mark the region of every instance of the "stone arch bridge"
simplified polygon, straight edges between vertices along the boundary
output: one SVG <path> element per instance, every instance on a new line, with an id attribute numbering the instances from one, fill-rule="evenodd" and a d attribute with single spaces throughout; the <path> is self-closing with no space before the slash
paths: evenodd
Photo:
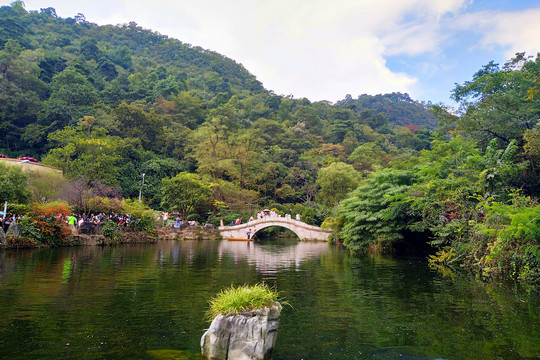
<path id="1" fill-rule="evenodd" d="M 304 241 L 308 240 L 327 241 L 332 231 L 323 230 L 319 227 L 307 224 L 303 222 L 293 219 L 289 216 L 284 217 L 278 216 L 270 216 L 266 215 L 261 219 L 253 220 L 247 223 L 231 226 L 220 226 L 218 229 L 223 238 L 244 239 L 248 239 L 247 233 L 251 228 L 251 238 L 259 231 L 265 228 L 274 226 L 281 227 L 288 229 L 295 233 L 300 239 Z"/>

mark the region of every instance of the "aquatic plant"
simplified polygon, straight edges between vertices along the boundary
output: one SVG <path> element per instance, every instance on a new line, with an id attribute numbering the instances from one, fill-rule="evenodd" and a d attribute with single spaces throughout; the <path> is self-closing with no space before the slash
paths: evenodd
<path id="1" fill-rule="evenodd" d="M 232 286 L 222 291 L 209 301 L 210 307 L 205 315 L 209 320 L 218 315 L 231 315 L 249 311 L 264 307 L 269 307 L 278 302 L 285 303 L 283 299 L 279 299 L 279 292 L 263 283 L 252 285 L 244 285 L 236 287 Z"/>

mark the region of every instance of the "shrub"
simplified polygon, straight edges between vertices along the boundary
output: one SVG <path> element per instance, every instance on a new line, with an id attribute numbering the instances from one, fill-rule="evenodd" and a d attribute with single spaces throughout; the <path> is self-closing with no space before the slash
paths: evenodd
<path id="1" fill-rule="evenodd" d="M 16 215 L 22 215 L 26 214 L 28 210 L 28 206 L 23 204 L 8 204 L 8 212 L 12 213 Z"/>
<path id="2" fill-rule="evenodd" d="M 144 232 L 151 235 L 156 233 L 155 232 L 157 231 L 154 223 L 153 216 L 150 214 L 146 215 L 145 215 L 138 219 L 135 219 L 129 223 L 128 228 L 130 230 L 132 230 Z"/>
<path id="3" fill-rule="evenodd" d="M 30 210 L 31 215 L 38 216 L 52 217 L 60 215 L 65 216 L 69 215 L 70 211 L 69 205 L 66 202 L 56 201 L 51 203 L 41 204 L 33 203 L 31 207 L 31 212 Z"/>
<path id="4" fill-rule="evenodd" d="M 196 221 L 197 223 L 201 223 L 202 221 L 201 215 L 194 213 L 192 214 L 191 214 L 187 217 L 187 221 Z"/>
<path id="5" fill-rule="evenodd" d="M 52 246 L 63 246 L 72 244 L 71 229 L 65 224 L 52 217 L 42 219 L 34 219 L 37 228 L 40 230 L 41 236 L 41 243 Z"/>
<path id="6" fill-rule="evenodd" d="M 114 221 L 108 220 L 107 220 L 101 229 L 103 235 L 108 239 L 112 240 L 113 242 L 117 241 L 120 236 L 119 231 L 119 227 Z"/>
<path id="7" fill-rule="evenodd" d="M 35 240 L 31 238 L 21 237 L 17 237 L 10 235 L 6 237 L 6 241 L 7 247 L 12 248 L 34 248 L 38 246 L 38 244 Z"/>
<path id="8" fill-rule="evenodd" d="M 38 227 L 36 223 L 30 219 L 25 217 L 18 220 L 18 224 L 20 228 L 21 237 L 26 238 L 35 239 L 33 240 L 40 241 L 41 239 L 41 231 Z"/>

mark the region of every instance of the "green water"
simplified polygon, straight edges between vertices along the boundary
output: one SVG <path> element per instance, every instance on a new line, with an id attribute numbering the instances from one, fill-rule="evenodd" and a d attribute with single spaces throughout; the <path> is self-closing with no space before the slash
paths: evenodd
<path id="1" fill-rule="evenodd" d="M 224 241 L 165 241 L 153 245 L 109 247 L 85 247 L 9 252 L 0 252 L 0 359 L 198 359 L 200 338 L 208 324 L 204 321 L 207 299 L 229 285 L 263 281 L 276 286 L 292 306 L 283 309 L 274 359 L 540 359 L 540 298 L 536 295 L 529 295 L 512 284 L 484 283 L 463 275 L 446 277 L 428 269 L 424 261 L 351 256 L 344 250 L 321 243 L 271 242 L 250 244 Z"/>

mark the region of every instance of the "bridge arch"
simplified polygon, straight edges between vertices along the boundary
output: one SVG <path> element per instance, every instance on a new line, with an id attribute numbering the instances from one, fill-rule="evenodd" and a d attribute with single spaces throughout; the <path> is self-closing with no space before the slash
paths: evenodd
<path id="1" fill-rule="evenodd" d="M 294 220 L 289 216 L 284 217 L 278 216 L 266 216 L 261 219 L 254 220 L 247 223 L 233 226 L 220 226 L 219 230 L 223 238 L 247 239 L 247 234 L 250 229 L 252 235 L 263 229 L 270 227 L 282 227 L 288 229 L 297 235 L 300 240 L 312 240 L 327 241 L 331 232 L 322 229 L 316 226 L 310 225 L 300 221 Z"/>
<path id="2" fill-rule="evenodd" d="M 296 233 L 294 228 L 293 226 L 280 224 L 281 225 L 271 224 L 263 224 L 265 225 L 258 226 L 256 229 L 256 231 L 252 231 L 252 235 L 251 236 L 252 238 L 258 233 L 262 230 L 273 227 L 277 227 L 287 229 L 291 231 L 299 238 L 300 238 L 300 235 Z"/>

